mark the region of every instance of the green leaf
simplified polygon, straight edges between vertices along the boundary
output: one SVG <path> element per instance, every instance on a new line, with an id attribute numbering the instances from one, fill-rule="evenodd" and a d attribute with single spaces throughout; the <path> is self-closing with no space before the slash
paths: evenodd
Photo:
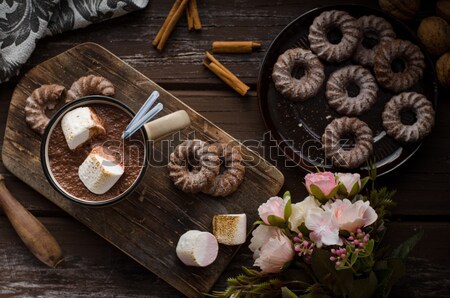
<path id="1" fill-rule="evenodd" d="M 325 285 L 331 289 L 335 295 L 348 295 L 351 291 L 353 284 L 353 274 L 350 269 L 346 269 L 337 271 L 335 268 L 334 263 L 329 260 L 331 255 L 328 251 L 321 249 L 315 249 L 313 252 L 311 266 L 313 271 L 319 282 Z"/>
<path id="2" fill-rule="evenodd" d="M 349 194 L 349 197 L 352 197 L 359 193 L 360 189 L 359 184 L 357 183 L 355 183 L 352 188 Z"/>
<path id="3" fill-rule="evenodd" d="M 291 195 L 289 191 L 286 191 L 283 195 L 283 200 L 287 198 L 289 198 L 290 200 L 291 196 Z"/>
<path id="4" fill-rule="evenodd" d="M 305 294 L 298 297 L 300 298 L 330 298 L 330 296 L 326 294 L 325 295 L 325 291 L 324 286 L 318 283 L 316 283 L 312 285 L 307 289 L 307 294 Z"/>
<path id="5" fill-rule="evenodd" d="M 371 298 L 376 289 L 378 282 L 377 278 L 374 272 L 372 270 L 367 278 L 359 279 L 355 279 L 353 285 L 352 291 L 350 293 L 350 297 L 353 298 Z"/>
<path id="6" fill-rule="evenodd" d="M 340 182 L 339 184 L 338 193 L 344 196 L 348 196 L 348 193 L 346 188 L 344 184 Z"/>
<path id="7" fill-rule="evenodd" d="M 248 268 L 244 266 L 241 267 L 244 273 L 249 276 L 261 276 L 261 273 L 253 269 Z"/>
<path id="8" fill-rule="evenodd" d="M 309 265 L 302 261 L 296 261 L 292 262 L 292 269 L 289 269 L 283 272 L 282 273 L 283 279 L 288 281 L 292 281 L 292 280 L 304 282 L 309 284 L 308 288 L 315 282 L 317 282 L 317 279 L 315 277 L 310 265 Z"/>
<path id="9" fill-rule="evenodd" d="M 377 176 L 376 159 L 374 158 L 367 162 L 368 170 L 368 174 L 369 178 L 374 182 Z"/>
<path id="10" fill-rule="evenodd" d="M 366 244 L 365 251 L 367 255 L 368 255 L 372 254 L 374 246 L 374 244 L 375 244 L 373 239 L 369 240 Z"/>
<path id="11" fill-rule="evenodd" d="M 284 228 L 288 225 L 284 219 L 274 215 L 269 215 L 267 219 L 268 219 L 268 221 L 271 226 L 275 226 L 283 229 Z"/>
<path id="12" fill-rule="evenodd" d="M 238 281 L 243 284 L 246 283 L 247 283 L 247 278 L 246 276 L 241 274 L 242 275 L 239 275 L 236 277 L 237 281 Z"/>
<path id="13" fill-rule="evenodd" d="M 325 197 L 328 199 L 332 198 L 333 197 L 337 194 L 339 187 L 339 185 L 338 185 Z"/>
<path id="14" fill-rule="evenodd" d="M 253 223 L 254 226 L 258 225 L 265 224 L 264 221 L 260 220 L 258 220 Z"/>
<path id="15" fill-rule="evenodd" d="M 282 294 L 282 298 L 298 298 L 298 296 L 293 292 L 286 287 L 282 287 L 281 290 Z"/>
<path id="16" fill-rule="evenodd" d="M 362 179 L 361 180 L 361 186 L 360 188 L 361 190 L 364 189 L 365 186 L 370 179 L 370 177 L 366 176 L 368 177 L 366 177 Z"/>
<path id="17" fill-rule="evenodd" d="M 306 226 L 305 223 L 302 223 L 298 228 L 298 230 L 302 233 L 304 237 L 309 237 L 310 232 Z"/>
<path id="18" fill-rule="evenodd" d="M 285 221 L 289 221 L 288 220 L 292 213 L 292 205 L 291 201 L 290 194 L 289 194 L 289 198 L 286 203 L 284 209 L 284 217 Z M 290 192 L 286 192 L 288 193 Z M 286 196 L 286 193 L 285 194 Z"/>
<path id="19" fill-rule="evenodd" d="M 351 265 L 354 265 L 358 258 L 358 253 L 352 253 L 350 261 Z"/>
<path id="20" fill-rule="evenodd" d="M 405 271 L 405 264 L 399 259 L 389 259 L 388 262 L 388 267 L 392 269 L 392 273 L 389 280 L 388 284 L 387 284 L 389 291 L 396 282 L 404 275 Z"/>
<path id="21" fill-rule="evenodd" d="M 376 270 L 375 272 L 377 276 L 379 283 L 378 281 L 377 293 L 373 296 L 379 297 L 383 297 L 387 298 L 393 285 L 400 279 L 403 275 L 405 271 L 405 266 L 403 260 L 399 258 L 395 258 L 386 260 L 387 264 L 387 269 L 383 270 Z"/>
<path id="22" fill-rule="evenodd" d="M 310 188 L 312 195 L 320 201 L 326 200 L 326 198 L 325 196 L 320 189 L 320 188 L 313 184 L 312 185 L 311 183 Z"/>
<path id="23" fill-rule="evenodd" d="M 228 278 L 227 281 L 227 285 L 230 286 L 236 286 L 240 285 L 240 282 L 236 279 L 238 278 Z"/>
<path id="24" fill-rule="evenodd" d="M 385 246 L 378 248 L 375 253 L 375 256 L 374 256 L 376 260 L 382 260 L 388 258 L 388 253 L 390 250 L 390 245 L 385 245 Z"/>
<path id="25" fill-rule="evenodd" d="M 423 229 L 420 229 L 418 233 L 408 239 L 396 248 L 392 253 L 392 257 L 395 258 L 401 258 L 399 259 L 405 260 L 409 254 L 422 237 L 424 233 Z"/>

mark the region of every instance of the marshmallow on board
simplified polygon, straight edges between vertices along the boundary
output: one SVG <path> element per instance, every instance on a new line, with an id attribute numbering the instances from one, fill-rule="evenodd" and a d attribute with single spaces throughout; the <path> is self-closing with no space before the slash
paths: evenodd
<path id="1" fill-rule="evenodd" d="M 213 218 L 213 233 L 217 240 L 220 244 L 229 245 L 239 245 L 245 243 L 247 236 L 247 221 L 246 214 L 244 213 L 242 214 L 231 214 L 215 215 Z"/>
<path id="2" fill-rule="evenodd" d="M 196 230 L 190 230 L 183 234 L 180 238 L 177 245 L 176 250 L 177 255 L 182 262 L 186 265 L 191 266 L 201 267 L 205 267 L 211 264 L 216 260 L 218 253 L 218 243 L 216 239 L 212 234 L 208 232 L 204 232 Z"/>
<path id="3" fill-rule="evenodd" d="M 65 114 L 61 121 L 61 127 L 69 148 L 72 150 L 74 150 L 82 145 L 88 141 L 93 137 L 99 134 L 105 134 L 106 132 L 99 117 L 95 112 L 93 108 L 89 107 L 81 107 L 73 110 Z"/>
<path id="4" fill-rule="evenodd" d="M 105 152 L 104 148 L 100 146 L 96 146 L 91 151 L 88 156 L 80 166 L 78 172 L 80 179 L 83 183 L 92 193 L 100 195 L 105 193 L 114 186 L 114 185 L 124 173 L 124 169 L 122 165 L 115 160 L 113 156 Z"/>

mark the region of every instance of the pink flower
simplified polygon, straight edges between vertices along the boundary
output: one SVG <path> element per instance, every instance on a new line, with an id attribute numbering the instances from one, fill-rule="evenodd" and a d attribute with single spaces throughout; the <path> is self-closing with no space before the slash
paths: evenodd
<path id="1" fill-rule="evenodd" d="M 338 178 L 338 182 L 343 184 L 346 190 L 348 196 L 348 194 L 354 195 L 360 191 L 361 185 L 360 174 L 356 173 L 352 174 L 353 173 L 336 173 L 336 177 Z M 352 190 L 355 185 L 356 183 L 358 186 L 356 193 L 352 193 Z"/>
<path id="2" fill-rule="evenodd" d="M 258 212 L 261 219 L 265 224 L 269 224 L 268 220 L 268 216 L 273 215 L 282 218 L 284 218 L 284 209 L 288 199 L 284 200 L 282 198 L 278 197 L 271 197 L 267 202 L 262 204 L 258 209 Z"/>
<path id="3" fill-rule="evenodd" d="M 254 259 L 260 258 L 259 257 L 261 248 L 266 244 L 271 237 L 273 237 L 277 236 L 279 232 L 279 228 L 270 226 L 263 225 L 259 225 L 256 229 L 254 229 L 252 233 L 252 237 L 250 243 L 249 248 L 254 254 Z"/>
<path id="4" fill-rule="evenodd" d="M 318 173 L 311 173 L 306 175 L 305 178 L 306 187 L 309 193 L 312 194 L 314 193 L 311 190 L 311 185 L 315 185 L 318 189 L 319 188 L 322 193 L 325 197 L 329 196 L 336 188 L 338 184 L 336 181 L 334 174 L 330 172 L 320 172 Z"/>
<path id="5" fill-rule="evenodd" d="M 324 211 L 322 208 L 316 207 L 309 210 L 305 220 L 305 225 L 311 232 L 309 235 L 310 239 L 316 243 L 316 246 L 320 248 L 323 245 L 342 245 L 342 241 L 339 236 L 339 227 L 331 211 Z"/>
<path id="6" fill-rule="evenodd" d="M 352 204 L 347 198 L 343 200 L 337 200 L 333 203 L 324 205 L 325 210 L 330 210 L 337 222 L 340 229 L 346 230 L 350 232 L 354 232 L 358 228 L 364 227 L 370 225 L 376 221 L 378 217 L 375 211 L 370 205 L 369 201 L 363 202 L 361 199 Z"/>
<path id="7" fill-rule="evenodd" d="M 303 223 L 304 223 L 307 213 L 310 209 L 315 207 L 319 207 L 320 205 L 316 199 L 312 196 L 308 196 L 301 202 L 292 205 L 292 211 L 291 215 L 289 219 L 290 229 L 295 232 L 299 233 L 298 227 Z"/>
<path id="8" fill-rule="evenodd" d="M 259 225 L 253 232 L 250 246 L 249 247 L 254 253 L 254 257 L 255 261 L 254 266 L 260 267 L 262 273 L 277 273 L 282 271 L 284 265 L 292 260 L 295 254 L 291 240 L 282 233 L 280 229 L 273 227 L 263 225 Z"/>

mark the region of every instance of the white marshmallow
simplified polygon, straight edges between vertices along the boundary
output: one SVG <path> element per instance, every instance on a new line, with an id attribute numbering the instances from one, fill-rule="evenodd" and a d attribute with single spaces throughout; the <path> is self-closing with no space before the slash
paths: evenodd
<path id="1" fill-rule="evenodd" d="M 215 215 L 213 218 L 213 233 L 217 240 L 220 244 L 229 245 L 239 245 L 245 243 L 247 236 L 247 221 L 246 214 L 227 214 L 223 215 Z"/>
<path id="2" fill-rule="evenodd" d="M 216 260 L 218 253 L 218 244 L 216 238 L 211 233 L 207 232 L 203 232 L 196 230 L 190 230 L 181 236 L 179 240 L 177 245 L 176 250 L 177 255 L 182 262 L 186 265 L 191 266 L 201 267 L 205 267 L 211 264 Z"/>
<path id="3" fill-rule="evenodd" d="M 93 148 L 88 156 L 80 166 L 78 172 L 80 179 L 87 188 L 94 194 L 105 194 L 120 178 L 124 172 L 124 168 L 120 164 L 116 162 L 112 156 L 105 153 L 102 147 L 98 146 Z"/>
<path id="4" fill-rule="evenodd" d="M 95 135 L 102 134 L 106 133 L 104 128 L 99 118 L 93 109 L 89 107 L 81 107 L 73 110 L 65 114 L 61 121 L 61 126 L 66 140 L 69 148 L 73 150 L 77 148 L 82 145 Z"/>

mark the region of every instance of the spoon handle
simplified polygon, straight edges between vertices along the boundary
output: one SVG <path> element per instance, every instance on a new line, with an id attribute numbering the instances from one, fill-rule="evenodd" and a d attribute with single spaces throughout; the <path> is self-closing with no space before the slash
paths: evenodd
<path id="1" fill-rule="evenodd" d="M 49 267 L 56 267 L 63 259 L 61 248 L 55 239 L 40 221 L 21 205 L 13 195 L 8 190 L 4 182 L 4 177 L 0 174 L 0 204 L 15 230 L 23 242 L 37 258 Z"/>

